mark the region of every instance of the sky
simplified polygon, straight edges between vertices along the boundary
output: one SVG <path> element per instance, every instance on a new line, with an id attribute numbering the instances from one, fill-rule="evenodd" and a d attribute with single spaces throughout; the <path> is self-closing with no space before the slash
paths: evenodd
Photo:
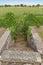
<path id="1" fill-rule="evenodd" d="M 43 0 L 0 0 L 0 5 L 9 4 L 13 5 L 18 4 L 25 4 L 29 5 L 38 4 L 42 4 L 43 6 Z"/>

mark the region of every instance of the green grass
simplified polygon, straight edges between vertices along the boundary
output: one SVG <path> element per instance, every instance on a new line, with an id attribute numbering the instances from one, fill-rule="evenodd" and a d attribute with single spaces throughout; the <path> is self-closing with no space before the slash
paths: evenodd
<path id="1" fill-rule="evenodd" d="M 26 35 L 27 35 L 27 32 L 26 32 L 28 28 L 28 26 L 36 26 L 40 27 L 38 26 L 43 25 L 43 8 L 39 7 L 0 7 L 0 27 L 2 27 L 9 28 L 11 31 L 11 35 L 14 36 L 12 37 L 16 39 L 16 34 L 19 33 L 19 34 L 22 33 Z M 7 14 L 7 15 L 6 16 L 6 14 Z M 30 33 L 30 32 L 29 31 L 29 33 Z"/>
<path id="2" fill-rule="evenodd" d="M 43 16 L 38 16 L 35 18 L 37 18 L 39 23 L 40 23 L 41 26 L 43 26 Z"/>
<path id="3" fill-rule="evenodd" d="M 8 12 L 12 12 L 16 15 L 18 16 L 23 14 L 24 13 L 29 13 L 30 15 L 30 13 L 38 15 L 36 14 L 43 14 L 43 8 L 39 7 L 0 7 L 0 16 L 2 16 L 6 13 Z"/>

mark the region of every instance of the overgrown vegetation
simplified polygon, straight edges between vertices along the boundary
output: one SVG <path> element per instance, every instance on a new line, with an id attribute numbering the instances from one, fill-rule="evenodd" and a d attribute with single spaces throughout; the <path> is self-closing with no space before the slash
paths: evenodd
<path id="1" fill-rule="evenodd" d="M 4 19 L 5 27 L 9 28 L 8 27 L 10 28 L 10 27 L 14 26 L 15 28 L 16 22 L 15 17 L 13 13 L 9 12 L 10 13 L 6 13 Z"/>
<path id="2" fill-rule="evenodd" d="M 39 17 L 39 16 L 37 16 L 33 14 L 27 14 L 25 13 L 22 15 L 17 17 L 11 12 L 6 13 L 3 18 L 0 18 L 0 27 L 5 27 L 5 28 L 9 28 L 11 32 L 12 39 L 15 39 L 16 40 L 16 36 L 17 36 L 17 34 L 21 34 L 22 33 L 22 35 L 24 35 L 27 40 L 27 33 L 31 37 L 31 29 L 29 28 L 29 26 L 37 26 L 37 27 L 40 27 L 41 25 L 43 25 L 43 17 L 41 17 L 41 16 Z M 40 17 L 41 17 L 41 18 Z"/>

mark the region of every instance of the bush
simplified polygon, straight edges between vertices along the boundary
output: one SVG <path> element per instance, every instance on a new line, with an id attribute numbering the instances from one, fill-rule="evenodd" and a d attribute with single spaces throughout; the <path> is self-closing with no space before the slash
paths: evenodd
<path id="1" fill-rule="evenodd" d="M 12 39 L 16 40 L 16 27 L 12 26 L 11 28 L 10 26 L 11 35 Z"/>
<path id="2" fill-rule="evenodd" d="M 28 26 L 29 26 L 28 22 L 25 22 L 25 19 L 23 25 L 22 30 L 24 37 L 25 35 L 25 37 L 27 41 L 27 36 Z"/>
<path id="3" fill-rule="evenodd" d="M 7 12 L 4 18 L 4 22 L 6 27 L 9 28 L 12 26 L 15 26 L 16 22 L 14 14 L 12 12 L 8 12 L 8 14 Z"/>
<path id="4" fill-rule="evenodd" d="M 27 34 L 30 39 L 32 35 L 31 31 L 31 28 L 28 27 L 28 31 Z"/>
<path id="5" fill-rule="evenodd" d="M 4 18 L 4 23 L 3 23 L 5 28 L 9 28 L 11 32 L 11 35 L 12 39 L 16 39 L 16 20 L 14 14 L 12 12 L 8 12 L 8 14 L 7 12 Z"/>
<path id="6" fill-rule="evenodd" d="M 36 16 L 32 14 L 29 14 L 25 16 L 24 21 L 27 22 L 28 25 L 31 26 L 40 26 L 40 22 L 38 18 Z"/>
<path id="7" fill-rule="evenodd" d="M 11 32 L 12 39 L 15 39 L 16 41 L 16 36 L 18 32 L 19 34 L 22 33 L 25 37 L 27 40 L 27 32 L 30 38 L 31 36 L 31 31 L 29 27 L 30 26 L 35 26 L 40 27 L 40 25 L 43 25 L 43 16 L 42 18 L 38 17 L 34 16 L 36 15 L 24 13 L 22 16 L 16 18 L 14 14 L 11 12 L 7 12 L 9 13 L 6 13 L 3 19 L 0 19 L 0 27 L 2 27 L 9 28 Z"/>

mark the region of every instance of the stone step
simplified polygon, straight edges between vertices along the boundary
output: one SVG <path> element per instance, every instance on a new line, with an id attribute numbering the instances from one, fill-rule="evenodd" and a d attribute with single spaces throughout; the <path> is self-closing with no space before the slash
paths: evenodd
<path id="1" fill-rule="evenodd" d="M 15 63 L 11 62 L 2 62 L 1 65 L 43 65 L 43 63 L 39 64 L 41 63 L 19 63 L 21 62 L 17 63 L 13 62 Z"/>
<path id="2" fill-rule="evenodd" d="M 17 37 L 16 42 L 23 41 L 26 39 L 22 38 L 18 38 Z"/>
<path id="3" fill-rule="evenodd" d="M 31 65 L 33 64 L 23 63 L 12 63 L 8 62 L 10 63 L 2 63 L 2 65 Z"/>
<path id="4" fill-rule="evenodd" d="M 26 40 L 24 39 L 26 38 L 22 35 L 21 37 L 21 35 L 17 35 L 16 40 L 17 42 L 22 41 Z"/>
<path id="5" fill-rule="evenodd" d="M 8 62 L 10 63 L 6 62 L 8 63 L 2 62 L 2 64 L 0 65 L 39 65 L 41 64 L 35 63 L 35 64 L 23 63 L 12 63 Z M 42 63 L 41 65 L 42 65 L 43 65 Z"/>
<path id="6" fill-rule="evenodd" d="M 22 65 L 33 65 L 31 64 L 27 64 L 29 63 L 25 64 Z"/>
<path id="7" fill-rule="evenodd" d="M 10 64 L 10 62 L 8 65 L 31 65 L 33 64 L 23 63 L 12 63 Z"/>
<path id="8" fill-rule="evenodd" d="M 18 41 L 20 42 L 16 42 L 14 45 L 14 46 L 21 47 L 27 46 L 27 42 L 25 41 Z"/>
<path id="9" fill-rule="evenodd" d="M 11 47 L 10 50 L 16 50 L 14 49 L 19 50 L 20 50 L 23 51 L 21 50 L 28 51 L 33 51 L 33 49 L 29 47 Z"/>
<path id="10" fill-rule="evenodd" d="M 14 49 L 16 50 L 7 50 L 3 51 L 2 55 L 1 53 L 0 61 L 7 62 L 11 62 L 18 63 L 16 62 L 20 63 L 18 62 L 23 63 L 41 63 L 42 62 L 40 54 L 38 52 L 28 51 L 24 51 L 22 50 L 23 51 L 19 50 Z"/>

